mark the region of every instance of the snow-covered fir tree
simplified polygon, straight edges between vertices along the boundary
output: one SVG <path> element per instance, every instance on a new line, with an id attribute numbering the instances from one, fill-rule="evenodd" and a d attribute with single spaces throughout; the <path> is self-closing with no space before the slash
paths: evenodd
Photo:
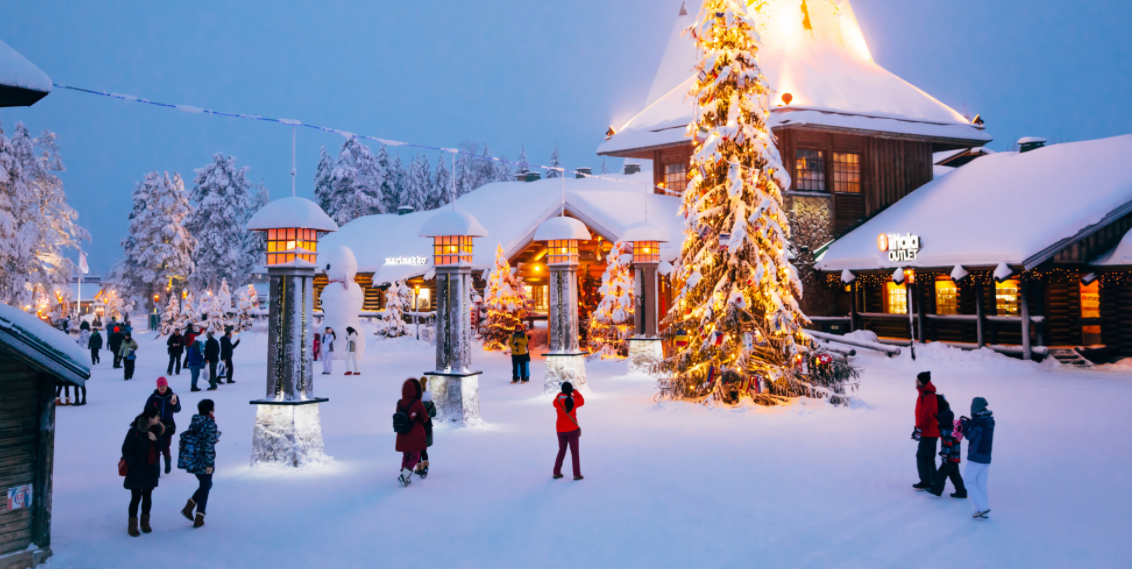
<path id="1" fill-rule="evenodd" d="M 197 241 L 183 224 L 192 210 L 181 176 L 175 172 L 172 178 L 166 173 L 150 172 L 137 184 L 132 196 L 133 209 L 130 215 L 130 235 L 121 242 L 125 254 L 112 271 L 112 280 L 117 283 L 123 296 L 136 302 L 143 299 L 149 305 L 154 294 L 163 289 L 170 283 L 181 283 L 195 271 L 192 256 Z"/>
<path id="2" fill-rule="evenodd" d="M 401 204 L 412 208 L 416 211 L 424 211 L 428 209 L 427 204 L 432 185 L 430 165 L 426 156 L 418 153 L 411 161 L 402 193 Z"/>
<path id="3" fill-rule="evenodd" d="M 404 281 L 398 281 L 388 287 L 385 293 L 385 304 L 380 335 L 389 338 L 401 337 L 407 334 L 404 318 L 404 312 L 411 307 L 412 291 Z"/>
<path id="4" fill-rule="evenodd" d="M 115 289 L 111 288 L 104 291 L 100 298 L 104 306 L 104 315 L 107 322 L 111 319 L 116 319 L 121 321 L 125 312 L 125 307 L 121 298 Z"/>
<path id="5" fill-rule="evenodd" d="M 635 293 L 633 270 L 631 266 L 632 258 L 632 245 L 618 241 L 613 245 L 606 259 L 607 265 L 601 279 L 601 284 L 598 290 L 601 299 L 590 316 L 588 341 L 593 353 L 601 354 L 602 357 L 624 357 L 628 355 L 628 338 L 632 335 Z"/>
<path id="6" fill-rule="evenodd" d="M 236 313 L 234 328 L 237 332 L 244 332 L 252 329 L 254 322 L 254 316 L 252 312 L 256 307 L 258 302 L 258 295 L 253 285 L 248 284 L 237 298 Z"/>
<path id="7" fill-rule="evenodd" d="M 548 165 L 551 169 L 547 173 L 545 178 L 557 178 L 563 174 L 557 170 L 552 168 L 561 168 L 559 157 L 558 143 L 556 143 L 550 157 L 550 162 Z"/>
<path id="8" fill-rule="evenodd" d="M 401 206 L 414 207 L 408 200 L 402 201 L 407 192 L 406 185 L 407 184 L 408 172 L 403 165 L 400 153 L 396 153 L 391 163 L 390 175 L 392 179 L 392 197 L 390 201 L 395 204 L 393 208 L 386 211 L 393 213 L 398 212 Z"/>
<path id="9" fill-rule="evenodd" d="M 200 313 L 195 303 L 194 295 L 191 290 L 185 289 L 182 294 L 181 307 L 181 311 L 182 319 L 181 324 L 183 330 L 188 324 L 192 324 L 196 328 L 200 321 Z"/>
<path id="10" fill-rule="evenodd" d="M 225 314 L 227 319 L 227 314 L 235 312 L 233 306 L 233 298 L 229 287 L 226 280 L 222 280 L 220 288 L 216 294 L 216 298 Z"/>
<path id="11" fill-rule="evenodd" d="M 398 208 L 399 188 L 397 187 L 398 175 L 395 169 L 395 161 L 391 159 L 386 145 L 382 144 L 375 155 L 375 165 L 374 174 L 382 204 L 382 213 L 396 213 Z M 396 167 L 400 165 L 398 160 Z"/>
<path id="12" fill-rule="evenodd" d="M 500 156 L 500 160 L 494 163 L 492 180 L 495 182 L 506 182 L 512 180 L 513 174 L 511 167 L 506 154 Z"/>
<path id="13" fill-rule="evenodd" d="M 315 169 L 314 186 L 314 191 L 315 201 L 323 211 L 327 212 L 332 218 L 334 215 L 329 213 L 334 206 L 333 199 L 333 186 L 334 160 L 323 145 L 320 149 L 320 156 Z"/>
<path id="14" fill-rule="evenodd" d="M 497 181 L 495 178 L 496 176 L 495 165 L 497 162 L 491 159 L 491 154 L 489 149 L 487 143 L 484 143 L 481 154 L 482 158 L 476 159 L 474 166 L 477 171 L 478 184 L 475 188 Z"/>
<path id="15" fill-rule="evenodd" d="M 362 216 L 386 212 L 380 188 L 385 181 L 385 172 L 378 167 L 377 160 L 368 147 L 355 138 L 350 138 L 342 146 L 332 172 L 330 196 L 325 211 L 340 226 Z"/>
<path id="16" fill-rule="evenodd" d="M 180 300 L 177 295 L 170 295 L 160 321 L 159 334 L 163 336 L 167 336 L 173 333 L 174 331 L 183 332 L 184 328 L 180 326 L 182 318 L 180 308 Z"/>
<path id="17" fill-rule="evenodd" d="M 484 350 L 501 350 L 505 348 L 507 340 L 515 328 L 526 316 L 525 294 L 521 284 L 513 275 L 501 244 L 497 248 L 497 254 L 493 269 L 489 274 L 485 290 L 484 301 L 487 311 L 487 316 L 481 327 L 481 336 L 484 342 Z"/>
<path id="18" fill-rule="evenodd" d="M 521 146 L 520 154 L 517 160 L 517 167 L 516 174 L 520 173 L 524 173 L 529 171 L 529 165 L 525 150 L 525 146 Z"/>
<path id="19" fill-rule="evenodd" d="M 213 332 L 217 337 L 223 334 L 227 323 L 226 313 L 231 307 L 225 307 L 218 294 L 207 294 L 202 297 L 203 308 L 202 311 L 205 317 L 203 324 L 204 330 Z"/>
<path id="20" fill-rule="evenodd" d="M 244 266 L 241 274 L 246 275 L 245 279 L 250 279 L 252 273 L 256 266 L 264 264 L 266 259 L 266 232 L 260 231 L 250 231 L 244 230 L 242 240 L 242 245 L 244 256 Z M 249 204 L 241 226 L 245 228 L 253 215 L 270 202 L 270 198 L 266 187 L 262 182 L 252 188 Z M 248 282 L 245 280 L 233 282 Z"/>
<path id="21" fill-rule="evenodd" d="M 209 165 L 195 170 L 196 175 L 190 197 L 197 207 L 186 217 L 185 226 L 197 240 L 192 257 L 194 268 L 189 281 L 194 290 L 215 290 L 224 279 L 240 283 L 248 282 L 252 263 L 248 258 L 246 248 L 247 242 L 245 225 L 251 211 L 257 210 L 255 189 L 246 179 L 247 167 L 237 169 L 235 157 L 217 153 Z"/>
<path id="22" fill-rule="evenodd" d="M 441 152 L 433 178 L 428 201 L 427 200 L 428 210 L 432 210 L 437 209 L 451 202 L 451 174 L 448 168 L 446 160 L 450 160 L 450 154 Z"/>

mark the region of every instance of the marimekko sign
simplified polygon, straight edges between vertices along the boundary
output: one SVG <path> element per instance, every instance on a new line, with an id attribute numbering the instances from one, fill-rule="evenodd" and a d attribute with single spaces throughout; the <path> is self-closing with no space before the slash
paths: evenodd
<path id="1" fill-rule="evenodd" d="M 32 503 L 33 487 L 30 483 L 8 489 L 7 498 L 7 511 L 16 510 L 26 508 L 30 508 Z"/>
<path id="2" fill-rule="evenodd" d="M 428 261 L 426 257 L 422 256 L 409 256 L 407 257 L 403 256 L 399 257 L 385 258 L 385 265 L 408 265 L 421 266 L 426 265 Z"/>
<path id="3" fill-rule="evenodd" d="M 888 234 L 878 234 L 877 243 L 878 249 L 883 252 L 887 252 L 889 260 L 893 262 L 916 261 L 920 248 L 920 240 L 919 236 L 911 234 L 906 234 L 902 235 L 898 233 Z"/>

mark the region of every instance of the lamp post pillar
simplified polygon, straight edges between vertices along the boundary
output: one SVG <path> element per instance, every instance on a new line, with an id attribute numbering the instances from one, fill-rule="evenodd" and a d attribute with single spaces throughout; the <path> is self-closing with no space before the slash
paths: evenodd
<path id="1" fill-rule="evenodd" d="M 629 340 L 629 356 L 627 370 L 630 375 L 649 374 L 655 365 L 663 359 L 662 343 L 658 335 L 659 290 L 657 270 L 660 262 L 642 262 L 634 261 L 632 265 L 634 269 L 634 283 L 636 302 L 634 314 L 634 334 Z"/>

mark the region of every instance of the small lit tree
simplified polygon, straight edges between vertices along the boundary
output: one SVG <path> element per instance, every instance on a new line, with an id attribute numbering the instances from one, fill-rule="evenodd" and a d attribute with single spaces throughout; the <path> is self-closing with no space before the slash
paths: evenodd
<path id="1" fill-rule="evenodd" d="M 242 293 L 238 296 L 237 305 L 237 313 L 234 326 L 237 332 L 247 331 L 252 329 L 254 322 L 254 316 L 252 312 L 256 307 L 258 303 L 258 295 L 253 285 L 249 284 Z"/>
<path id="2" fill-rule="evenodd" d="M 404 321 L 404 311 L 411 305 L 412 291 L 404 281 L 398 281 L 389 286 L 385 293 L 386 303 L 382 320 L 383 326 L 380 335 L 389 338 L 404 336 L 408 333 Z"/>
<path id="3" fill-rule="evenodd" d="M 186 329 L 188 324 L 192 324 L 195 330 L 199 328 L 199 313 L 195 307 L 195 301 L 192 292 L 185 289 L 181 304 L 181 312 L 182 318 L 180 322 L 180 326 L 182 330 Z"/>
<path id="4" fill-rule="evenodd" d="M 226 279 L 222 279 L 221 287 L 215 297 L 220 304 L 226 318 L 228 313 L 232 313 L 234 312 L 231 292 L 227 284 Z"/>
<path id="5" fill-rule="evenodd" d="M 601 296 L 601 300 L 591 315 L 589 329 L 589 339 L 592 352 L 603 357 L 626 357 L 628 353 L 628 340 L 632 331 L 635 298 L 632 268 L 632 246 L 621 242 L 616 242 L 607 256 L 607 266 L 602 278 L 602 283 L 598 291 Z"/>
<path id="6" fill-rule="evenodd" d="M 225 308 L 217 295 L 206 295 L 202 299 L 202 312 L 205 316 L 205 320 L 202 325 L 204 330 L 212 332 L 218 336 L 223 334 L 226 325 Z"/>
<path id="7" fill-rule="evenodd" d="M 487 317 L 481 329 L 481 335 L 484 341 L 484 350 L 501 350 L 505 348 L 509 336 L 526 315 L 526 295 L 521 282 L 513 276 L 502 246 L 498 245 L 494 267 L 487 280 L 484 302 L 487 309 Z"/>
<path id="8" fill-rule="evenodd" d="M 113 319 L 122 320 L 124 309 L 124 305 L 122 300 L 115 289 L 111 288 L 104 291 L 101 299 L 104 305 L 104 309 L 107 320 Z"/>
<path id="9" fill-rule="evenodd" d="M 171 335 L 175 331 L 181 331 L 184 329 L 179 326 L 181 319 L 180 301 L 175 295 L 170 295 L 169 301 L 166 306 L 161 318 L 160 325 L 160 335 L 165 336 Z"/>

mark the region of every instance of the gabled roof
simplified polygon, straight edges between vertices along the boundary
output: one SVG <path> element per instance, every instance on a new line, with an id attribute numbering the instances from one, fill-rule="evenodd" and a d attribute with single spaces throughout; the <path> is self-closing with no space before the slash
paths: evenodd
<path id="1" fill-rule="evenodd" d="M 831 244 L 815 264 L 820 271 L 891 269 L 898 267 L 949 268 L 956 265 L 992 267 L 1002 263 L 1031 270 L 1060 251 L 1132 212 L 1132 171 L 1125 162 L 1132 153 L 1132 134 L 1111 138 L 1053 145 L 1023 153 L 997 153 L 985 156 L 923 186 Z M 918 234 L 922 246 L 915 261 L 892 262 L 877 246 L 878 234 Z"/>
<path id="2" fill-rule="evenodd" d="M 58 379 L 81 387 L 90 376 L 89 366 L 85 363 L 87 355 L 70 336 L 48 325 L 35 316 L 19 309 L 5 304 L 0 304 L 0 344 L 8 349 L 27 364 L 40 371 L 54 376 Z"/>
<path id="3" fill-rule="evenodd" d="M 959 146 L 979 146 L 992 140 L 982 127 L 971 123 L 956 111 L 874 63 L 848 0 L 769 0 L 760 14 L 759 32 L 763 43 L 758 55 L 760 66 L 774 93 L 772 100 L 771 128 L 808 125 L 850 132 L 874 132 L 942 142 Z M 689 15 L 678 17 L 644 108 L 626 124 L 614 127 L 617 133 L 598 147 L 598 154 L 623 155 L 636 149 L 665 147 L 689 142 L 684 128 L 692 121 L 694 101 L 687 95 L 693 84 L 694 67 L 698 60 L 694 41 L 682 31 L 694 23 L 700 4 L 694 1 L 688 5 Z M 788 106 L 781 97 L 787 92 L 792 98 Z"/>
<path id="4" fill-rule="evenodd" d="M 44 72 L 5 43 L 0 40 L 0 107 L 29 106 L 41 99 L 52 91 L 52 82 Z"/>

